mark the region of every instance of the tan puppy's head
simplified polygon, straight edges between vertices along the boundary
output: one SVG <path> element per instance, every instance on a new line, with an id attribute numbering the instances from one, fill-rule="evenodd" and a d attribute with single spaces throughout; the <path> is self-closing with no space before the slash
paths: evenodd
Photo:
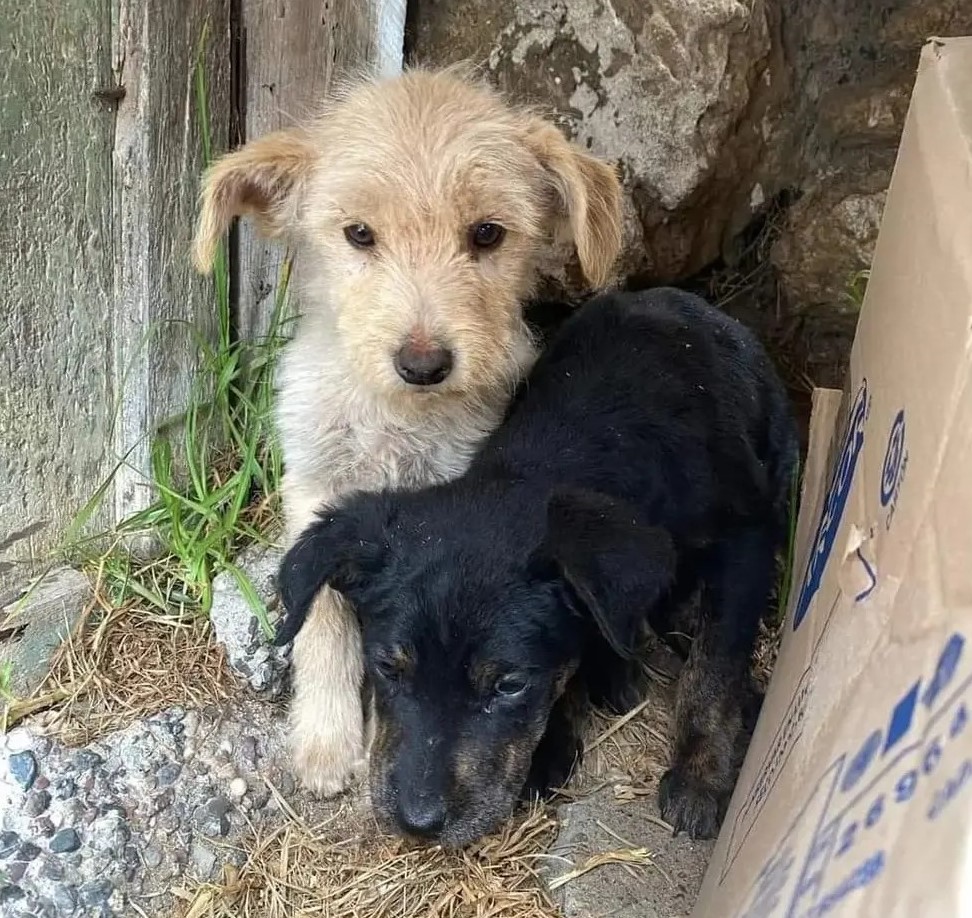
<path id="1" fill-rule="evenodd" d="M 392 80 L 354 85 L 312 124 L 260 137 L 217 161 L 205 178 L 195 249 L 197 267 L 209 270 L 218 242 L 236 216 L 249 215 L 264 236 L 281 239 L 297 249 L 302 273 L 302 312 L 332 309 L 338 341 L 358 380 L 382 394 L 434 391 L 468 396 L 511 383 L 517 369 L 515 350 L 522 339 L 521 304 L 532 290 L 540 248 L 569 231 L 591 286 L 606 283 L 619 251 L 621 235 L 620 188 L 614 169 L 568 142 L 557 129 L 528 110 L 513 108 L 463 68 L 437 71 L 413 70 Z"/>

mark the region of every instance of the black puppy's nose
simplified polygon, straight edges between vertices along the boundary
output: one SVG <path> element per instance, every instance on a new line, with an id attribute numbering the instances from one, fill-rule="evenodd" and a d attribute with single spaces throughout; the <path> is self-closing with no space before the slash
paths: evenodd
<path id="1" fill-rule="evenodd" d="M 404 792 L 399 797 L 397 818 L 401 828 L 410 835 L 427 838 L 433 838 L 439 834 L 444 826 L 446 818 L 445 802 L 441 796 Z"/>
<path id="2" fill-rule="evenodd" d="M 415 385 L 428 386 L 440 383 L 449 375 L 453 366 L 453 355 L 448 349 L 434 345 L 426 345 L 410 342 L 402 347 L 395 356 L 394 361 L 396 371 L 405 382 Z"/>

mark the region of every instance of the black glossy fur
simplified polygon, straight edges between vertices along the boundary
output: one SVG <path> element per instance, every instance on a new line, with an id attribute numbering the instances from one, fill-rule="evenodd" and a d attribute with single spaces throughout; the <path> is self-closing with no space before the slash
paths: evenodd
<path id="1" fill-rule="evenodd" d="M 390 828 L 455 846 L 471 842 L 507 817 L 521 792 L 544 792 L 566 779 L 577 755 L 576 712 L 586 699 L 622 710 L 635 700 L 632 655 L 647 622 L 664 634 L 677 607 L 701 586 L 698 631 L 678 688 L 674 761 L 659 790 L 662 813 L 676 828 L 701 837 L 715 834 L 734 781 L 750 697 L 748 669 L 755 636 L 774 583 L 776 554 L 786 533 L 788 495 L 797 454 L 795 430 L 784 391 L 763 349 L 746 329 L 693 295 L 661 288 L 647 293 L 605 295 L 590 301 L 562 326 L 514 401 L 505 424 L 491 436 L 465 476 L 454 482 L 407 493 L 361 494 L 308 529 L 284 560 L 279 578 L 286 614 L 278 639 L 284 643 L 298 632 L 315 594 L 325 582 L 349 596 L 362 622 L 367 671 L 375 687 L 377 734 L 372 753 L 372 796 L 376 812 Z"/>

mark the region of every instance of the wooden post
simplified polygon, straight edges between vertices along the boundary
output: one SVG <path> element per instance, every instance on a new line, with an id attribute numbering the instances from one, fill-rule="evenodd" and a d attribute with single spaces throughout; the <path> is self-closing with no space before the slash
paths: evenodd
<path id="1" fill-rule="evenodd" d="M 242 0 L 240 26 L 243 85 L 242 116 L 244 138 L 254 138 L 302 120 L 317 109 L 336 75 L 364 68 L 387 76 L 401 71 L 406 0 Z M 236 265 L 237 325 L 241 337 L 254 340 L 265 334 L 276 297 L 276 281 L 284 252 L 256 237 L 248 223 L 239 227 Z"/>
<path id="2" fill-rule="evenodd" d="M 111 481 L 90 527 L 100 531 L 148 503 L 149 446 L 156 424 L 183 408 L 197 353 L 179 319 L 213 327 L 213 299 L 208 282 L 193 275 L 188 259 L 201 163 L 192 82 L 194 59 L 204 22 L 210 22 L 206 62 L 217 146 L 226 147 L 228 122 L 229 0 L 36 0 L 0 0 L 5 36 L 0 67 L 0 306 L 0 597 L 5 600 L 62 539 L 65 528 L 103 483 Z M 111 480 L 118 459 L 126 460 Z"/>
<path id="3" fill-rule="evenodd" d="M 27 572 L 30 559 L 43 555 L 111 466 L 111 300 L 113 247 L 111 217 L 111 144 L 113 117 L 92 94 L 111 83 L 109 0 L 63 0 L 46 3 L 0 0 L 4 36 L 0 64 L 0 407 L 0 600 Z"/>
<path id="4" fill-rule="evenodd" d="M 224 150 L 228 142 L 230 57 L 229 52 L 230 0 L 121 0 L 115 27 L 115 73 L 126 94 L 118 108 L 114 136 L 114 219 L 119 251 L 114 274 L 114 385 L 118 408 L 115 435 L 116 455 L 122 461 L 114 482 L 114 520 L 119 521 L 147 506 L 154 498 L 149 479 L 152 435 L 160 423 L 183 412 L 197 365 L 198 346 L 193 341 L 193 332 L 214 341 L 217 327 L 217 309 L 211 281 L 196 275 L 189 260 L 203 162 L 194 80 L 197 54 L 205 30 L 207 39 L 202 63 L 208 88 L 210 125 L 214 150 Z"/>

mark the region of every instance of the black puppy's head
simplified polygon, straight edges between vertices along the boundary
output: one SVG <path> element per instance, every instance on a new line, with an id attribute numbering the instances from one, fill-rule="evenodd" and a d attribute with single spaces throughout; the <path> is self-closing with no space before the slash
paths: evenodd
<path id="1" fill-rule="evenodd" d="M 540 507 L 520 494 L 464 499 L 447 487 L 414 495 L 367 495 L 310 526 L 283 560 L 279 579 L 286 615 L 277 633 L 280 644 L 295 637 L 318 590 L 325 584 L 343 593 L 355 606 L 362 625 L 366 669 L 375 689 L 377 729 L 371 753 L 372 802 L 378 818 L 391 830 L 450 846 L 470 844 L 510 814 L 523 788 L 552 710 L 593 641 L 604 641 L 620 656 L 632 653 L 646 613 L 668 586 L 673 575 L 674 551 L 667 533 L 637 524 L 630 509 L 598 494 L 574 491 L 558 493 Z"/>

